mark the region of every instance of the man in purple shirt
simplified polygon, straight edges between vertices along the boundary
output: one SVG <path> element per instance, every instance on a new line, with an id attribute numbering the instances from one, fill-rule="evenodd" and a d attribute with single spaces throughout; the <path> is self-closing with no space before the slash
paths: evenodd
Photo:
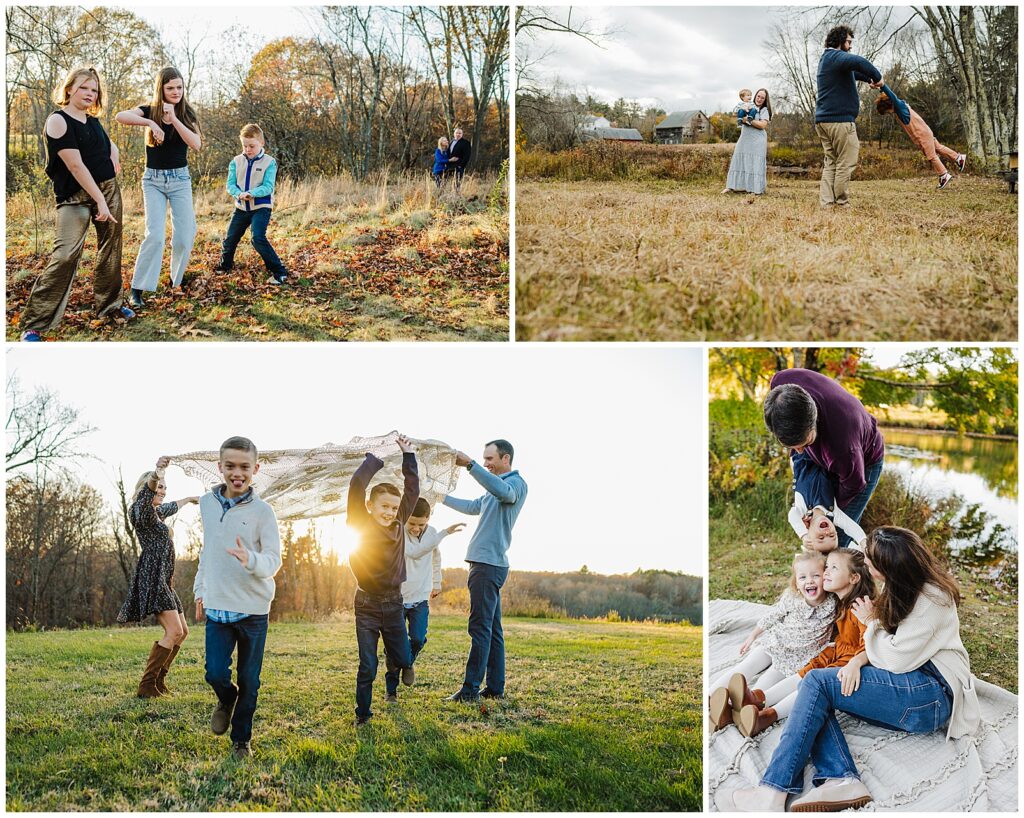
<path id="1" fill-rule="evenodd" d="M 884 457 L 884 442 L 875 419 L 867 412 L 862 403 L 831 378 L 808 369 L 790 369 L 776 373 L 771 382 L 771 390 L 764 402 L 764 418 L 767 427 L 783 445 L 798 453 L 804 453 L 827 473 L 835 488 L 836 504 L 858 524 L 881 474 Z"/>

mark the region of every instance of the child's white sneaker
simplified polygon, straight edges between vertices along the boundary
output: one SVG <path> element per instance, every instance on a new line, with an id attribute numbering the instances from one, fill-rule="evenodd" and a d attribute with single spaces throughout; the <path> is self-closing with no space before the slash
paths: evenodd
<path id="1" fill-rule="evenodd" d="M 956 162 L 958 168 L 960 172 L 964 171 L 966 164 L 966 155 L 961 153 L 957 155 Z"/>
<path id="2" fill-rule="evenodd" d="M 952 179 L 951 173 L 947 172 L 939 177 L 938 189 L 944 189 Z"/>

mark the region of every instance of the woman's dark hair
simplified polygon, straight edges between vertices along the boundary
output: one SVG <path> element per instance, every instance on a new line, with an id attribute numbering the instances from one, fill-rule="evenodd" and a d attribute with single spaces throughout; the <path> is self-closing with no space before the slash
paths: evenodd
<path id="1" fill-rule="evenodd" d="M 811 395 L 803 388 L 794 384 L 783 384 L 771 390 L 765 399 L 763 409 L 766 426 L 783 446 L 797 446 L 806 442 L 817 423 L 817 407 Z"/>
<path id="2" fill-rule="evenodd" d="M 854 30 L 845 24 L 831 28 L 826 35 L 825 44 L 825 48 L 832 48 L 841 49 L 848 37 L 854 37 Z"/>
<path id="3" fill-rule="evenodd" d="M 955 579 L 924 544 L 917 534 L 907 529 L 894 526 L 882 526 L 872 530 L 867 539 L 865 556 L 885 579 L 882 590 L 874 605 L 875 615 L 883 629 L 891 633 L 896 632 L 899 625 L 909 614 L 927 583 L 937 587 L 947 599 L 948 603 L 959 605 L 961 596 Z"/>
<path id="4" fill-rule="evenodd" d="M 851 573 L 856 575 L 854 586 L 846 596 L 837 600 L 837 606 L 835 616 L 836 624 L 847 613 L 856 599 L 866 596 L 873 600 L 875 596 L 875 589 L 874 582 L 868 570 L 863 553 L 855 549 L 847 548 L 840 548 L 829 553 L 828 557 L 836 556 L 846 559 L 848 569 Z M 834 627 L 833 636 L 837 635 L 837 629 Z"/>
<path id="5" fill-rule="evenodd" d="M 756 100 L 757 94 L 763 91 L 765 96 L 764 103 L 759 107 L 767 108 L 770 118 L 773 114 L 770 99 L 770 95 L 768 89 L 764 88 L 760 88 L 753 94 L 752 100 Z"/>
<path id="6" fill-rule="evenodd" d="M 878 113 L 884 115 L 888 114 L 894 110 L 894 105 L 891 99 L 887 94 L 882 92 L 876 100 L 875 106 Z"/>

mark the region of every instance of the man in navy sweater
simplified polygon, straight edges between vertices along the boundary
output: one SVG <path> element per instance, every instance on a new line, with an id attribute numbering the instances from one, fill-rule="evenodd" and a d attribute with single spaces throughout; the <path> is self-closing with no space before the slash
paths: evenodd
<path id="1" fill-rule="evenodd" d="M 856 82 L 866 82 L 876 88 L 881 88 L 883 81 L 880 71 L 865 58 L 850 53 L 854 34 L 849 26 L 836 26 L 828 32 L 817 72 L 817 98 L 815 114 L 815 131 L 821 141 L 825 154 L 820 185 L 820 201 L 823 206 L 848 205 L 848 190 L 849 182 L 858 160 L 859 146 L 855 122 L 860 106 Z"/>

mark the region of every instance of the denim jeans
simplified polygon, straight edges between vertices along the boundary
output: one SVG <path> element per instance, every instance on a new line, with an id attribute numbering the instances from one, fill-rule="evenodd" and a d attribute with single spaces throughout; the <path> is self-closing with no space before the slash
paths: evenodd
<path id="1" fill-rule="evenodd" d="M 932 663 L 928 662 L 917 670 L 907 673 L 894 673 L 869 666 L 862 668 L 860 688 L 849 696 L 843 696 L 837 668 L 814 669 L 807 673 L 800 684 L 793 709 L 761 783 L 774 789 L 791 793 L 802 793 L 804 767 L 809 757 L 815 768 L 814 784 L 818 785 L 828 778 L 860 778 L 835 713 L 836 709 L 848 713 L 877 726 L 914 733 L 931 733 L 948 723 L 952 708 L 952 692 Z"/>
<path id="2" fill-rule="evenodd" d="M 852 499 L 842 510 L 855 522 L 859 523 L 869 501 L 880 478 L 884 463 L 884 456 L 876 462 L 866 467 L 865 474 L 866 484 L 859 494 Z"/>
<path id="3" fill-rule="evenodd" d="M 170 204 L 172 229 L 170 274 L 172 286 L 179 287 L 183 279 L 194 243 L 197 229 L 193 206 L 193 197 L 190 173 L 187 167 L 164 170 L 146 168 L 142 178 L 142 185 L 146 222 L 146 232 L 136 260 L 132 283 L 132 289 L 151 291 L 157 290 L 164 250 L 167 208 Z"/>
<path id="4" fill-rule="evenodd" d="M 224 269 L 232 269 L 236 249 L 247 229 L 251 229 L 251 241 L 254 248 L 263 260 L 269 272 L 278 277 L 287 276 L 287 271 L 266 235 L 272 212 L 271 208 L 257 208 L 247 211 L 235 207 L 222 248 L 220 267 Z"/>
<path id="5" fill-rule="evenodd" d="M 423 600 L 411 606 L 403 606 L 404 618 L 408 633 L 412 662 L 414 663 L 418 655 L 427 642 L 427 633 L 429 614 L 429 600 Z M 399 685 L 399 670 L 392 668 L 385 673 L 386 693 L 396 693 Z"/>
<path id="6" fill-rule="evenodd" d="M 505 677 L 505 650 L 501 618 L 501 603 L 500 592 L 508 576 L 508 568 L 471 561 L 468 579 L 470 606 L 468 629 L 471 640 L 471 647 L 466 666 L 463 691 L 472 694 L 478 693 L 486 674 L 487 687 L 496 693 L 504 695 Z"/>
<path id="7" fill-rule="evenodd" d="M 399 669 L 411 666 L 413 661 L 409 637 L 406 627 L 401 593 L 386 595 L 371 595 L 360 589 L 356 591 L 355 602 L 356 634 L 359 656 L 359 663 L 356 682 L 356 704 L 355 713 L 358 718 L 368 718 L 371 714 L 372 686 L 378 670 L 378 638 L 382 639 L 389 662 Z"/>
<path id="8" fill-rule="evenodd" d="M 206 647 L 206 680 L 213 688 L 220 702 L 228 706 L 234 705 L 230 735 L 233 742 L 251 741 L 253 717 L 256 707 L 268 625 L 268 615 L 251 615 L 235 623 L 219 623 L 208 619 L 205 627 Z M 237 670 L 237 686 L 231 682 L 231 657 L 236 644 L 238 649 Z"/>

